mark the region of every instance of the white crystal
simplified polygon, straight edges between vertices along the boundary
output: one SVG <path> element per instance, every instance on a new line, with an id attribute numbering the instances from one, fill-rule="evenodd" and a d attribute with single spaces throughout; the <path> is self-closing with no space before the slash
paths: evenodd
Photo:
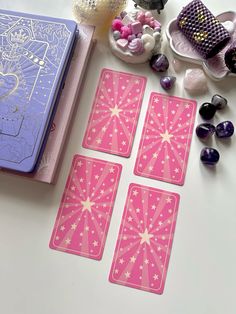
<path id="1" fill-rule="evenodd" d="M 234 23 L 231 21 L 226 21 L 221 24 L 226 28 L 226 29 L 229 33 L 231 35 L 234 33 L 235 27 Z"/>
<path id="2" fill-rule="evenodd" d="M 203 70 L 201 69 L 196 68 L 194 69 L 187 69 L 185 74 L 184 81 L 184 88 L 190 93 L 205 93 L 208 89 L 207 83 L 207 79 Z"/>
<path id="3" fill-rule="evenodd" d="M 174 58 L 172 61 L 172 66 L 175 72 L 178 73 L 182 70 L 183 66 L 182 67 L 182 62 L 179 60 Z"/>

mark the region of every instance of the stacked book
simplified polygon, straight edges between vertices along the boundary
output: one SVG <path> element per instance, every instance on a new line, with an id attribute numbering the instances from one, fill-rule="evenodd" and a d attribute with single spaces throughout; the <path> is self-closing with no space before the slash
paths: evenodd
<path id="1" fill-rule="evenodd" d="M 94 30 L 92 26 L 77 25 L 74 21 L 62 19 L 51 18 L 0 10 L 0 163 L 1 171 L 17 174 L 39 181 L 50 183 L 55 183 L 69 125 L 76 103 L 77 98 L 93 42 L 92 38 Z"/>

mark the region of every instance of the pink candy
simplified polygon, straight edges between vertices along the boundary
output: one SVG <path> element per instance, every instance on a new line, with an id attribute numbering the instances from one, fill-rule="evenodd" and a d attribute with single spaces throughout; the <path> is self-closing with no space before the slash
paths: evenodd
<path id="1" fill-rule="evenodd" d="M 132 34 L 132 32 L 129 26 L 122 26 L 120 31 L 121 33 L 121 38 L 125 39 L 129 38 L 127 37 Z"/>
<path id="2" fill-rule="evenodd" d="M 124 39 L 118 39 L 117 42 L 116 41 L 118 47 L 124 51 L 125 51 L 128 46 L 128 40 Z"/>
<path id="3" fill-rule="evenodd" d="M 137 15 L 137 20 L 141 22 L 140 23 L 144 24 L 145 22 L 145 15 L 141 10 Z"/>
<path id="4" fill-rule="evenodd" d="M 161 23 L 160 23 L 156 20 L 154 20 L 154 28 L 158 28 L 161 29 Z"/>
<path id="5" fill-rule="evenodd" d="M 142 24 L 138 21 L 135 22 L 131 24 L 131 29 L 133 34 L 137 34 L 142 32 Z"/>
<path id="6" fill-rule="evenodd" d="M 152 17 L 152 13 L 150 11 L 146 11 L 145 13 L 145 17 L 150 18 Z"/>
<path id="7" fill-rule="evenodd" d="M 112 22 L 112 29 L 113 31 L 117 30 L 120 31 L 123 26 L 123 24 L 121 20 L 119 19 L 114 19 Z"/>

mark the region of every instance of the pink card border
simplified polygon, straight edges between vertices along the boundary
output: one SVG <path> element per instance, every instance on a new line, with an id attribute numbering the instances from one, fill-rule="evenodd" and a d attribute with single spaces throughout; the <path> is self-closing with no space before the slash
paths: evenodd
<path id="1" fill-rule="evenodd" d="M 83 147 L 89 149 L 106 153 L 118 156 L 123 157 L 129 158 L 131 154 L 133 146 L 136 131 L 142 104 L 142 100 L 144 96 L 144 92 L 146 87 L 147 79 L 145 76 L 140 75 L 126 72 L 118 71 L 106 68 L 102 68 L 97 85 L 96 92 L 96 93 L 93 100 L 93 104 L 90 113 L 89 119 L 87 123 L 86 132 L 85 132 L 82 144 Z M 126 152 L 122 152 L 120 153 L 116 151 L 112 151 L 107 149 L 95 147 L 87 143 L 88 134 L 89 130 L 89 126 L 93 118 L 93 116 L 95 111 L 96 101 L 101 85 L 101 79 L 105 71 L 114 72 L 115 72 L 119 74 L 131 76 L 135 76 L 142 79 L 143 81 L 142 92 L 140 92 L 139 99 L 140 104 L 136 114 L 135 123 L 134 122 L 129 142 L 129 145 L 127 145 L 127 150 Z"/>
<path id="2" fill-rule="evenodd" d="M 186 177 L 188 161 L 192 139 L 195 118 L 197 106 L 197 102 L 194 100 L 186 98 L 174 96 L 169 95 L 155 92 L 152 92 L 150 95 L 147 112 L 146 115 L 144 124 L 141 136 L 140 142 L 136 159 L 133 173 L 139 176 L 157 180 L 178 185 L 184 185 L 185 177 Z M 194 110 L 192 111 L 192 115 L 190 120 L 191 125 L 190 129 L 191 137 L 188 137 L 186 146 L 190 148 L 185 150 L 185 155 L 184 159 L 185 161 L 181 177 L 178 181 L 171 180 L 168 178 L 158 177 L 149 173 L 147 173 L 139 172 L 138 167 L 138 163 L 140 159 L 140 150 L 142 149 L 143 143 L 145 139 L 146 129 L 147 129 L 146 125 L 150 115 L 150 112 L 149 107 L 151 106 L 152 102 L 154 96 L 158 96 L 170 98 L 174 98 L 176 100 L 182 100 L 180 101 L 186 100 L 187 102 L 191 102 L 194 106 Z"/>
<path id="3" fill-rule="evenodd" d="M 122 170 L 122 165 L 118 163 L 108 161 L 82 155 L 76 153 L 73 157 L 67 180 L 63 191 L 65 190 L 66 186 L 71 183 L 72 177 L 70 174 L 75 170 L 75 161 L 79 158 L 88 161 L 101 163 L 103 165 L 109 163 L 113 165 L 111 166 L 118 167 L 118 174 L 116 180 L 114 184 L 114 190 L 112 196 L 114 197 L 113 201 L 113 205 L 110 209 L 110 219 L 107 220 L 105 225 L 103 237 L 101 241 L 102 245 L 101 245 L 99 253 L 95 255 L 90 253 L 85 253 L 77 251 L 73 249 L 63 248 L 65 247 L 60 247 L 54 244 L 54 239 L 56 231 L 58 228 L 58 224 L 60 220 L 64 207 L 62 206 L 61 208 L 61 205 L 64 201 L 66 194 L 63 193 L 63 195 L 60 202 L 59 209 L 56 218 L 51 238 L 49 243 L 49 247 L 52 249 L 60 251 L 67 253 L 72 254 L 97 260 L 101 260 L 103 255 L 104 250 L 111 220 L 118 188 Z"/>
<path id="4" fill-rule="evenodd" d="M 180 196 L 177 192 L 172 192 L 156 188 L 149 187 L 141 184 L 131 183 L 129 186 L 128 192 L 126 198 L 120 226 L 116 243 L 115 249 L 112 260 L 112 264 L 110 269 L 109 278 L 109 282 L 113 283 L 140 290 L 154 293 L 158 294 L 162 294 L 164 290 L 170 258 L 171 258 L 171 253 L 173 245 L 178 214 L 180 200 Z M 169 240 L 169 244 L 168 248 L 170 252 L 168 259 L 168 254 L 166 254 L 166 260 L 165 258 L 166 267 L 163 267 L 163 273 L 160 285 L 158 289 L 149 288 L 140 286 L 135 284 L 130 284 L 125 281 L 113 279 L 113 271 L 116 264 L 117 259 L 121 241 L 120 240 L 120 235 L 123 234 L 125 219 L 128 213 L 127 206 L 128 208 L 128 202 L 130 198 L 132 189 L 138 187 L 148 191 L 159 192 L 166 194 L 168 196 L 173 196 L 176 200 L 174 213 L 172 217 L 176 217 L 171 226 L 171 230 L 173 230 L 173 238 Z"/>

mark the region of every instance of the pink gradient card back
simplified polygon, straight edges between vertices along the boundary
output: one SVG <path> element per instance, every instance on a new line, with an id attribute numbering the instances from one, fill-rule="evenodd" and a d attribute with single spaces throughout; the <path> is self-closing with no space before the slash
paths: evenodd
<path id="1" fill-rule="evenodd" d="M 75 155 L 73 161 L 61 202 L 50 243 L 50 248 L 98 260 L 102 258 L 105 243 L 117 190 L 119 180 L 122 168 L 120 164 L 114 163 L 92 158 L 85 157 L 80 155 Z"/>
<path id="2" fill-rule="evenodd" d="M 130 184 L 127 198 L 113 260 L 109 278 L 111 282 L 159 294 L 163 293 L 175 229 L 179 200 L 178 194 L 136 184 Z"/>
<path id="3" fill-rule="evenodd" d="M 130 156 L 141 105 L 146 84 L 146 77 L 135 75 L 127 73 L 114 71 L 109 69 L 103 69 L 101 73 L 95 97 L 86 132 L 83 141 L 83 147 L 108 153 L 126 157 Z"/>
<path id="4" fill-rule="evenodd" d="M 183 186 L 186 173 L 187 164 L 192 136 L 196 111 L 196 101 L 188 99 L 165 95 L 153 92 L 150 97 L 149 104 L 136 161 L 134 172 L 137 175 L 155 179 Z"/>

